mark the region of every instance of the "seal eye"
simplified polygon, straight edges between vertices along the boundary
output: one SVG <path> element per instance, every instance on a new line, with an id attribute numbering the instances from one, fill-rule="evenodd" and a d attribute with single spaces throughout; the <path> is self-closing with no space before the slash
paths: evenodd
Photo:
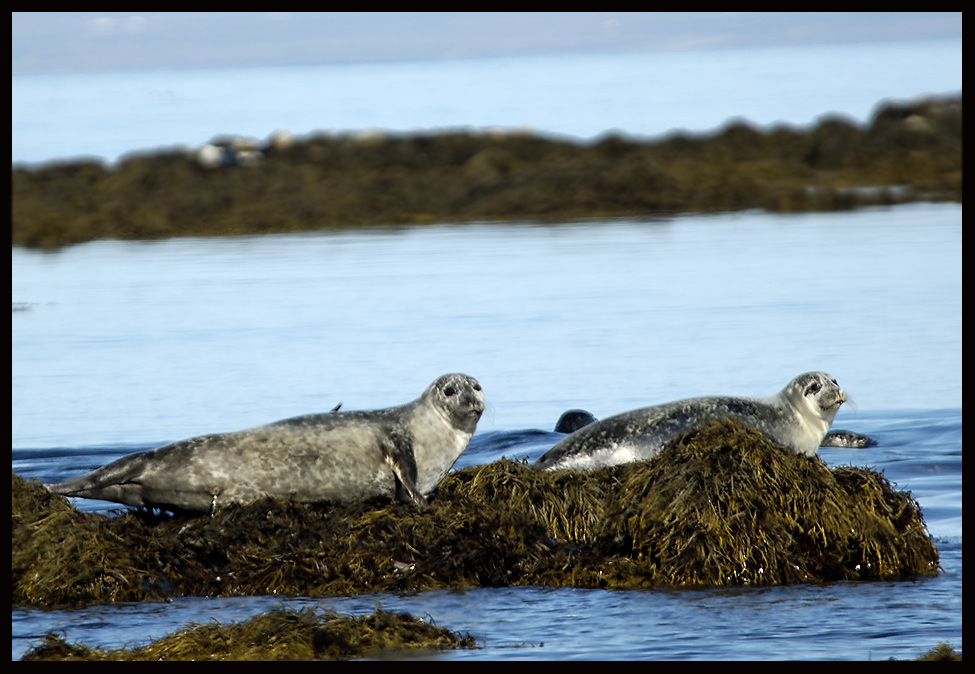
<path id="1" fill-rule="evenodd" d="M 447 386 L 443 391 L 445 395 L 449 397 L 455 395 L 456 391 L 456 389 L 452 386 Z"/>
<path id="2" fill-rule="evenodd" d="M 819 382 L 814 382 L 807 387 L 805 395 L 816 394 L 821 390 L 822 386 Z"/>
<path id="3" fill-rule="evenodd" d="M 479 383 L 478 385 L 477 383 L 473 385 L 474 390 L 477 391 L 481 391 L 481 387 Z"/>

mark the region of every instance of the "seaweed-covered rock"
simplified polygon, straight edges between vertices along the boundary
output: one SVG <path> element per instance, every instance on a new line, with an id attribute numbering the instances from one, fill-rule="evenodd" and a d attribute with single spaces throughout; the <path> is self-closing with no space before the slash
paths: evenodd
<path id="1" fill-rule="evenodd" d="M 202 160 L 198 153 L 172 152 L 132 154 L 110 168 L 89 160 L 12 168 L 12 245 L 53 248 L 100 238 L 152 239 L 176 236 L 213 236 L 441 222 L 516 220 L 557 221 L 619 217 L 653 217 L 680 212 L 705 212 L 757 208 L 780 212 L 847 209 L 863 205 L 962 199 L 962 106 L 960 96 L 881 104 L 867 126 L 828 116 L 810 129 L 774 128 L 766 132 L 737 119 L 715 133 L 692 136 L 681 134 L 651 141 L 610 135 L 588 144 L 522 133 L 437 133 L 421 135 L 322 135 L 282 144 L 273 139 L 245 150 L 251 161 Z M 221 152 L 233 150 L 225 140 L 215 139 L 207 147 Z"/>
<path id="2" fill-rule="evenodd" d="M 844 467 L 829 469 L 818 457 L 808 458 L 783 450 L 758 431 L 731 422 L 715 422 L 684 435 L 667 447 L 661 461 L 629 466 L 621 476 L 621 486 L 601 535 L 606 554 L 613 552 L 644 560 L 669 582 L 680 586 L 739 584 L 776 585 L 810 581 L 888 579 L 936 573 L 938 554 L 924 526 L 919 507 L 908 493 L 895 491 L 883 475 L 866 469 Z"/>
<path id="3" fill-rule="evenodd" d="M 955 650 L 953 646 L 944 642 L 940 642 L 934 647 L 914 660 L 925 661 L 962 661 L 962 653 Z"/>
<path id="4" fill-rule="evenodd" d="M 391 613 L 378 609 L 371 615 L 348 617 L 329 612 L 318 616 L 314 611 L 273 610 L 240 623 L 194 625 L 154 641 L 146 646 L 129 649 L 105 650 L 69 644 L 59 637 L 49 634 L 40 645 L 25 653 L 21 660 L 28 661 L 74 660 L 86 661 L 261 660 L 340 660 L 368 657 L 390 657 L 456 648 L 474 648 L 476 644 L 470 635 L 462 636 L 405 613 Z"/>
<path id="5" fill-rule="evenodd" d="M 829 468 L 819 459 L 796 455 L 736 421 L 715 422 L 675 439 L 653 460 L 587 472 L 539 471 L 508 459 L 449 473 L 426 511 L 380 501 L 338 507 L 267 500 L 219 511 L 214 517 L 178 518 L 128 511 L 113 517 L 77 513 L 63 498 L 48 496 L 39 483 L 29 483 L 13 475 L 13 605 L 49 606 L 158 599 L 170 596 L 346 595 L 364 592 L 407 592 L 448 587 L 537 585 L 624 589 L 666 586 L 765 585 L 841 580 L 899 579 L 938 574 L 938 552 L 925 527 L 920 509 L 909 493 L 896 491 L 880 473 L 861 468 Z"/>

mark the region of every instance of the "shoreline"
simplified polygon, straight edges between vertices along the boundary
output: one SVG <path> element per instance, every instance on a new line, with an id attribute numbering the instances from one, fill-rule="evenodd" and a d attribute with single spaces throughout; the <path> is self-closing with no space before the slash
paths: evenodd
<path id="1" fill-rule="evenodd" d="M 825 116 L 811 128 L 776 127 L 764 132 L 738 120 L 708 134 L 675 134 L 647 142 L 609 134 L 586 144 L 521 132 L 452 132 L 400 135 L 373 133 L 316 136 L 296 141 L 280 134 L 263 144 L 219 137 L 197 150 L 131 154 L 111 167 L 90 159 L 12 167 L 12 245 L 49 250 L 103 238 L 139 240 L 187 236 L 220 236 L 455 222 L 555 222 L 760 209 L 780 213 L 846 210 L 866 206 L 933 201 L 962 202 L 962 104 L 960 95 L 884 104 L 864 126 L 836 116 Z"/>

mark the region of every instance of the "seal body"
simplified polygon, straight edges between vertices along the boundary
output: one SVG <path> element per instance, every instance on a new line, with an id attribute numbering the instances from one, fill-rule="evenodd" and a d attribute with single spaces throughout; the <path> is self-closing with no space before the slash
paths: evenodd
<path id="1" fill-rule="evenodd" d="M 877 441 L 866 435 L 847 430 L 831 429 L 825 435 L 819 447 L 857 449 L 878 445 Z M 566 411 L 559 419 L 554 430 L 560 433 L 569 434 L 598 420 L 588 411 L 579 409 L 572 409 Z"/>
<path id="2" fill-rule="evenodd" d="M 483 390 L 477 380 L 461 373 L 438 377 L 417 400 L 405 405 L 374 411 L 337 412 L 301 416 L 238 432 L 201 436 L 121 458 L 88 474 L 57 484 L 45 485 L 51 493 L 112 501 L 128 505 L 180 511 L 210 512 L 232 503 L 247 503 L 267 496 L 307 502 L 345 503 L 383 496 L 422 506 L 468 444 L 484 408 Z"/>
<path id="3" fill-rule="evenodd" d="M 532 465 L 539 470 L 575 469 L 584 470 L 653 458 L 673 437 L 715 419 L 733 418 L 760 430 L 777 442 L 800 454 L 815 455 L 841 404 L 847 400 L 847 395 L 830 375 L 820 372 L 811 372 L 796 376 L 780 393 L 764 398 L 749 398 L 722 396 L 698 397 L 630 411 L 586 425 L 558 442 Z"/>

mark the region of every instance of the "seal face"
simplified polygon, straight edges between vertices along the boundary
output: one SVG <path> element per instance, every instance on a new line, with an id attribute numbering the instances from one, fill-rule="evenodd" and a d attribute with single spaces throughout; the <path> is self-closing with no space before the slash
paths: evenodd
<path id="1" fill-rule="evenodd" d="M 242 431 L 197 437 L 121 458 L 86 475 L 46 486 L 52 493 L 117 502 L 131 506 L 160 508 L 174 511 L 209 512 L 232 503 L 247 503 L 267 496 L 309 502 L 345 503 L 383 496 L 425 507 L 427 495 L 434 490 L 466 447 L 484 409 L 483 391 L 476 379 L 463 374 L 450 374 L 439 377 L 414 401 L 401 406 L 371 411 L 336 412 L 301 416 Z"/>
<path id="2" fill-rule="evenodd" d="M 764 398 L 745 398 L 718 396 L 692 398 L 630 411 L 586 425 L 557 443 L 532 465 L 539 470 L 575 469 L 585 470 L 652 458 L 675 436 L 715 419 L 733 418 L 760 430 L 777 442 L 800 454 L 815 455 L 841 404 L 847 400 L 847 395 L 830 375 L 819 371 L 797 375 L 780 393 Z"/>

